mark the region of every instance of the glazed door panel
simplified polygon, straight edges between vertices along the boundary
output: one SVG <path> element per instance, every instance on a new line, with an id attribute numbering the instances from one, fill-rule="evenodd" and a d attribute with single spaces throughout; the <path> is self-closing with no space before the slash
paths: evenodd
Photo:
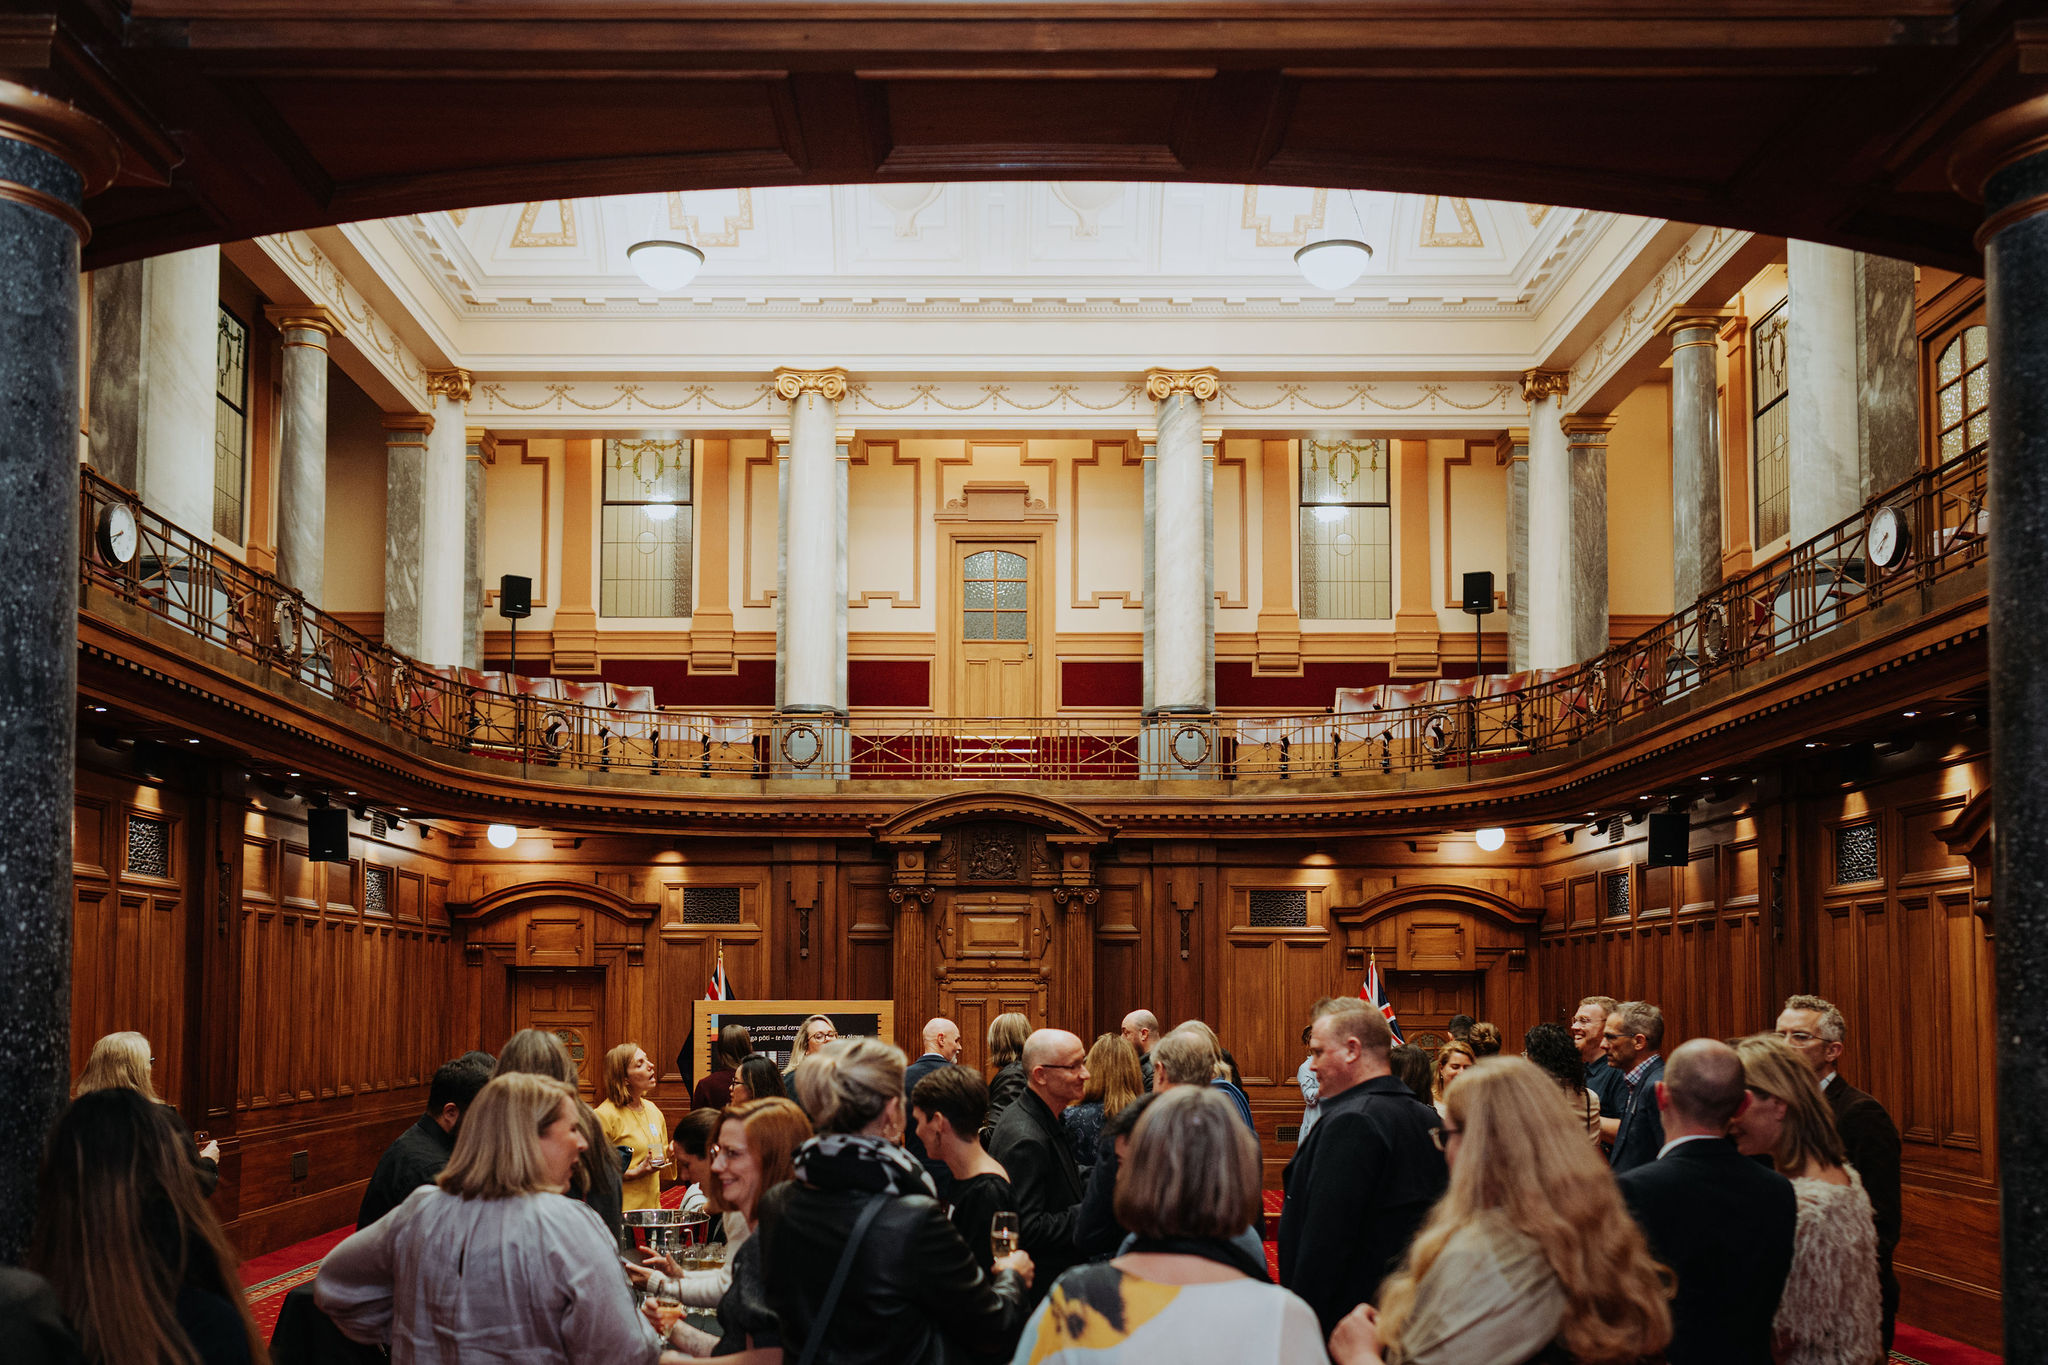
<path id="1" fill-rule="evenodd" d="M 564 971 L 527 969 L 514 972 L 514 1028 L 540 1028 L 560 1036 L 577 1066 L 579 1094 L 592 1103 L 603 1097 L 599 1094 L 602 1040 L 609 1036 L 604 1030 L 604 971 Z"/>
<path id="2" fill-rule="evenodd" d="M 971 717 L 1016 718 L 1037 715 L 1033 594 L 1042 590 L 1035 573 L 1035 542 L 992 544 L 966 541 L 955 546 L 954 576 L 960 591 L 951 629 L 957 632 L 955 693 L 958 714 Z"/>

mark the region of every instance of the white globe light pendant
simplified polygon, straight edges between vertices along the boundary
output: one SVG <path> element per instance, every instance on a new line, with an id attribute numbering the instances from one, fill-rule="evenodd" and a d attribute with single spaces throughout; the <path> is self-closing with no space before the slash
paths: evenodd
<path id="1" fill-rule="evenodd" d="M 1490 852 L 1499 850 L 1504 845 L 1505 833 L 1502 828 L 1489 827 L 1480 829 L 1475 832 L 1475 841 L 1480 849 Z"/>
<path id="2" fill-rule="evenodd" d="M 1306 280 L 1316 288 L 1333 291 L 1348 287 L 1363 274 L 1372 258 L 1372 248 L 1364 242 L 1353 239 L 1333 238 L 1307 244 L 1296 251 L 1294 259 Z"/>
<path id="3" fill-rule="evenodd" d="M 640 280 L 651 288 L 664 293 L 675 292 L 685 288 L 695 277 L 705 260 L 704 253 L 695 246 L 675 240 L 657 238 L 637 242 L 627 248 L 627 258 Z"/>
<path id="4" fill-rule="evenodd" d="M 504 849 L 511 847 L 519 837 L 516 829 L 513 825 L 499 823 L 490 825 L 487 831 L 488 842 L 495 848 Z"/>

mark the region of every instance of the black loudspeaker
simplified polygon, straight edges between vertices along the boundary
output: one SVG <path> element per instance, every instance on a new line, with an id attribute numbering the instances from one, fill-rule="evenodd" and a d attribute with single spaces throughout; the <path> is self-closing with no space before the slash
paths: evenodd
<path id="1" fill-rule="evenodd" d="M 505 619 L 523 619 L 531 616 L 532 582 L 531 577 L 507 574 L 502 576 L 497 607 L 499 615 Z"/>
<path id="2" fill-rule="evenodd" d="M 340 808 L 316 808 L 308 811 L 309 861 L 343 863 L 348 862 L 348 811 Z"/>
<path id="3" fill-rule="evenodd" d="M 1490 571 L 1463 573 L 1462 610 L 1469 614 L 1480 615 L 1489 614 L 1495 610 L 1494 577 Z"/>
<path id="4" fill-rule="evenodd" d="M 1684 811 L 1669 813 L 1651 813 L 1648 818 L 1648 866 L 1683 866 L 1689 861 L 1689 817 Z"/>

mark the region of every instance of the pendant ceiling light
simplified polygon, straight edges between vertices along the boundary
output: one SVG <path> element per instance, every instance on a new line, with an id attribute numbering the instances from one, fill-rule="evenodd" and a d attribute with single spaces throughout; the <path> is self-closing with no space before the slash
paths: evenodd
<path id="1" fill-rule="evenodd" d="M 1363 239 L 1362 220 L 1357 208 L 1354 192 L 1346 191 L 1346 197 L 1350 204 L 1359 238 L 1332 237 L 1303 246 L 1295 254 L 1294 260 L 1307 282 L 1319 289 L 1335 291 L 1349 287 L 1365 272 L 1373 256 L 1373 249 Z"/>
<path id="2" fill-rule="evenodd" d="M 705 260 L 704 253 L 697 247 L 677 240 L 655 238 L 637 242 L 627 248 L 627 257 L 635 273 L 643 283 L 659 292 L 670 293 L 682 290 L 694 279 Z"/>

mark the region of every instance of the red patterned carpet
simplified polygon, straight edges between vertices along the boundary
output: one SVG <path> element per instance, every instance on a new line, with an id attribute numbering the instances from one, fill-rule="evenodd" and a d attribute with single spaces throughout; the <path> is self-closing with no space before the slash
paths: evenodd
<path id="1" fill-rule="evenodd" d="M 286 1293 L 316 1276 L 321 1260 L 354 1229 L 352 1225 L 243 1262 L 241 1274 L 259 1330 L 267 1340 L 273 1330 Z M 1900 1323 L 1892 1357 L 1893 1365 L 2002 1365 L 2000 1357 Z M 1264 1205 L 1269 1221 L 1268 1231 L 1276 1231 L 1282 1197 L 1279 1191 L 1264 1191 Z M 1269 1271 L 1277 1278 L 1277 1242 L 1265 1243 Z M 680 1186 L 664 1191 L 663 1206 L 676 1207 L 683 1196 Z"/>

